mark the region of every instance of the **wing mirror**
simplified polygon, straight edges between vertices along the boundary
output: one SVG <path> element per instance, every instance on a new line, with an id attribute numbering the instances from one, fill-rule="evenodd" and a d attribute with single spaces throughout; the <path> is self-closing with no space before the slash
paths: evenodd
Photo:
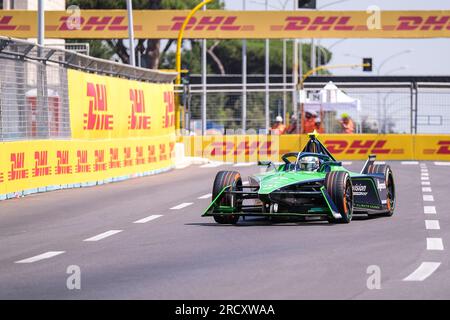
<path id="1" fill-rule="evenodd" d="M 265 166 L 267 167 L 267 171 L 269 171 L 271 169 L 275 170 L 277 169 L 275 165 L 272 161 L 258 161 L 258 166 Z"/>

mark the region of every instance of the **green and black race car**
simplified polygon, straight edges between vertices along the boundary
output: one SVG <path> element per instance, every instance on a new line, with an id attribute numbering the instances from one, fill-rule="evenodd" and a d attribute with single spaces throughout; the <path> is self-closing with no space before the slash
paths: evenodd
<path id="1" fill-rule="evenodd" d="M 217 223 L 224 224 L 236 224 L 241 216 L 258 216 L 286 218 L 322 217 L 332 223 L 350 223 L 354 214 L 378 214 L 390 216 L 394 213 L 395 205 L 395 187 L 393 173 L 389 166 L 384 164 L 375 164 L 375 155 L 370 155 L 360 173 L 352 172 L 344 168 L 341 162 L 337 161 L 317 138 L 315 133 L 311 133 L 308 142 L 301 152 L 289 153 L 282 156 L 283 164 L 277 166 L 271 162 L 258 162 L 259 165 L 267 166 L 267 171 L 249 177 L 249 185 L 243 186 L 241 175 L 235 171 L 222 171 L 217 173 L 213 186 L 212 197 L 212 202 L 202 216 L 212 216 Z"/>

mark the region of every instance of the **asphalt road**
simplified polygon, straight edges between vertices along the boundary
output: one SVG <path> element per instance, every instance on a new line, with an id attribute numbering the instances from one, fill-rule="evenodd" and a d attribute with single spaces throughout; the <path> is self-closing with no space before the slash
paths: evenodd
<path id="1" fill-rule="evenodd" d="M 261 219 L 242 221 L 236 226 L 216 225 L 212 218 L 199 217 L 211 199 L 198 199 L 210 193 L 215 174 L 218 170 L 238 170 L 245 176 L 259 169 L 254 166 L 233 167 L 229 165 L 203 167 L 195 166 L 158 175 L 95 187 L 51 192 L 0 202 L 0 298 L 5 299 L 374 299 L 450 299 L 450 274 L 448 248 L 450 233 L 449 196 L 450 166 L 437 165 L 433 162 L 408 163 L 390 162 L 395 175 L 397 191 L 397 208 L 393 218 L 356 218 L 348 225 L 332 225 L 325 222 L 274 223 Z M 78 266 L 81 273 L 81 289 L 68 290 L 68 266 Z M 363 162 L 353 162 L 348 168 L 359 171 Z M 381 282 L 379 288 L 373 280 L 379 273 Z"/>

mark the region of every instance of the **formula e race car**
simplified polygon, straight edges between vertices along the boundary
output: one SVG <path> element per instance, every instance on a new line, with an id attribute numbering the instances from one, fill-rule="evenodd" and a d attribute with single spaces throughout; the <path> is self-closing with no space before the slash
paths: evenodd
<path id="1" fill-rule="evenodd" d="M 257 164 L 268 167 L 265 172 L 249 176 L 249 185 L 243 186 L 241 175 L 235 171 L 221 171 L 217 173 L 213 186 L 212 197 L 212 202 L 202 216 L 212 216 L 218 224 L 236 224 L 241 216 L 260 216 L 276 218 L 301 219 L 307 217 L 321 217 L 332 223 L 350 223 L 354 214 L 376 214 L 388 216 L 392 216 L 395 208 L 395 188 L 393 172 L 387 164 L 375 164 L 375 155 L 370 155 L 360 173 L 351 172 L 343 167 L 341 162 L 337 161 L 317 138 L 315 132 L 309 135 L 309 140 L 301 152 L 288 153 L 282 156 L 283 163 L 278 166 L 269 161 L 261 161 Z"/>

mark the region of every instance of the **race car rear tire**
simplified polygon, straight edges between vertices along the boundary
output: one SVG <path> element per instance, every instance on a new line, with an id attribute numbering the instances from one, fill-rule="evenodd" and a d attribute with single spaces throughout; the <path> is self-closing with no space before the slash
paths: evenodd
<path id="1" fill-rule="evenodd" d="M 387 193 L 387 203 L 386 201 L 387 210 L 381 214 L 387 216 L 392 216 L 394 213 L 396 201 L 395 196 L 395 186 L 393 174 L 391 169 L 389 165 L 379 164 L 373 164 L 368 167 L 367 172 L 369 174 L 383 174 L 385 178 L 385 181 Z"/>
<path id="2" fill-rule="evenodd" d="M 349 174 L 345 171 L 333 171 L 328 173 L 325 178 L 325 187 L 332 200 L 335 204 L 341 217 L 340 219 L 330 218 L 327 220 L 331 223 L 348 223 L 352 220 L 353 212 L 353 196 L 352 183 Z"/>
<path id="3" fill-rule="evenodd" d="M 232 185 L 232 190 L 236 190 L 242 187 L 242 181 L 241 177 L 239 173 L 235 171 L 221 171 L 217 173 L 213 184 L 212 197 L 213 201 L 222 190 L 227 186 Z M 214 215 L 213 217 L 216 222 L 220 224 L 235 224 L 239 221 L 239 216 L 234 215 L 230 214 L 224 215 Z M 222 199 L 219 204 L 225 206 L 231 206 L 239 208 L 240 204 L 239 198 L 238 200 L 236 196 L 224 195 Z"/>

